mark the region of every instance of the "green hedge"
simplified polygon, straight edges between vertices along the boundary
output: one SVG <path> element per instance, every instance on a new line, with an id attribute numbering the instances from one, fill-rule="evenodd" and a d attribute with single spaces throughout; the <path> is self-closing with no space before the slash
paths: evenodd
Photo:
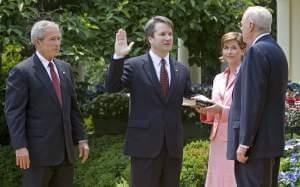
<path id="1" fill-rule="evenodd" d="M 205 179 L 206 177 L 208 158 L 209 146 L 208 141 L 203 141 L 197 140 L 199 141 L 193 141 L 185 146 L 184 150 L 183 161 L 183 165 L 181 175 L 181 184 L 184 186 L 193 187 L 200 186 L 204 186 Z"/>
<path id="2" fill-rule="evenodd" d="M 15 165 L 15 156 L 14 152 L 10 146 L 1 146 L 0 144 L 0 186 L 3 187 L 16 187 L 20 186 L 21 172 Z"/>
<path id="3" fill-rule="evenodd" d="M 97 138 L 90 138 L 90 157 L 85 164 L 81 164 L 78 158 L 75 163 L 75 177 L 74 181 L 76 186 L 84 187 L 89 186 L 113 186 L 121 181 L 121 174 L 129 164 L 129 158 L 123 155 L 122 150 L 124 136 L 104 136 Z M 5 187 L 15 187 L 20 186 L 21 178 L 21 172 L 15 165 L 15 156 L 13 150 L 8 146 L 0 147 L 0 186 Z"/>
<path id="4" fill-rule="evenodd" d="M 89 142 L 90 146 L 90 157 L 85 164 L 81 164 L 79 160 L 76 160 L 75 165 L 75 186 L 81 187 L 98 186 L 115 186 L 118 184 L 130 184 L 130 162 L 129 157 L 123 155 L 123 148 L 124 136 L 103 136 L 101 137 L 91 137 Z M 185 146 L 184 151 L 183 166 L 181 176 L 181 182 L 183 186 L 198 186 L 204 183 L 205 175 L 206 177 L 208 150 L 208 141 L 194 141 Z M 21 174 L 20 170 L 15 165 L 15 156 L 13 150 L 8 146 L 2 146 L 0 149 L 0 187 L 15 187 L 20 186 Z"/>
<path id="5" fill-rule="evenodd" d="M 84 164 L 80 164 L 79 159 L 75 165 L 75 184 L 78 186 L 113 186 L 117 183 L 121 181 L 122 173 L 129 164 L 129 157 L 123 155 L 122 149 L 123 145 L 123 141 L 124 137 L 122 136 L 104 136 L 102 137 L 93 139 L 90 142 L 91 151 L 89 160 Z"/>
<path id="6" fill-rule="evenodd" d="M 6 79 L 8 75 L 9 70 L 16 64 L 20 61 L 22 60 L 21 52 L 23 48 L 20 45 L 16 44 L 9 44 L 11 45 L 6 45 L 1 53 L 0 66 L 0 109 L 1 107 L 0 114 L 0 145 L 7 145 L 9 142 L 9 136 L 8 131 L 5 120 L 4 113 L 4 109 L 3 111 L 4 105 L 5 91 L 6 83 Z"/>

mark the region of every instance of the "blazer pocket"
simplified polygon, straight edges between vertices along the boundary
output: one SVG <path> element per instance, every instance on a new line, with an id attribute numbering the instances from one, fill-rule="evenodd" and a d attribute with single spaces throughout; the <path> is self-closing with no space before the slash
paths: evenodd
<path id="1" fill-rule="evenodd" d="M 149 120 L 129 120 L 128 125 L 128 127 L 133 128 L 140 128 L 144 129 L 149 128 Z"/>
<path id="2" fill-rule="evenodd" d="M 240 121 L 234 121 L 233 124 L 233 128 L 240 128 Z"/>
<path id="3" fill-rule="evenodd" d="M 43 137 L 45 133 L 44 134 L 44 130 L 38 129 L 28 129 L 27 131 L 27 135 L 31 137 Z"/>

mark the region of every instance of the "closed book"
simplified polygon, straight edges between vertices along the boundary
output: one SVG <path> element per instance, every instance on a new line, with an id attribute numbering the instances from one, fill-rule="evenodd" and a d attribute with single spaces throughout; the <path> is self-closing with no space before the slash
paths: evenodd
<path id="1" fill-rule="evenodd" d="M 211 106 L 215 103 L 214 102 L 210 100 L 210 99 L 203 95 L 196 95 L 198 96 L 194 96 L 193 99 L 184 98 L 183 101 L 182 105 L 184 106 L 195 107 L 206 107 Z"/>

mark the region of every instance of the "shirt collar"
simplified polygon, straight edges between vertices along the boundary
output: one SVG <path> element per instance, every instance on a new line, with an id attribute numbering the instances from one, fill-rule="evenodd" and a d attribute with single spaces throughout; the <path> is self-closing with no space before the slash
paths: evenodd
<path id="1" fill-rule="evenodd" d="M 237 75 L 240 69 L 240 65 L 241 66 L 240 64 L 236 69 L 235 72 L 232 73 L 235 75 Z M 230 72 L 230 70 L 228 66 L 224 71 L 225 74 L 229 74 Z"/>
<path id="2" fill-rule="evenodd" d="M 48 68 L 49 62 L 49 61 L 45 58 L 37 51 L 36 50 L 36 54 L 42 63 L 45 68 Z M 53 62 L 53 58 L 52 60 L 50 62 Z"/>
<path id="3" fill-rule="evenodd" d="M 236 68 L 235 75 L 237 75 L 240 69 L 241 65 L 241 64 Z"/>
<path id="4" fill-rule="evenodd" d="M 264 33 L 262 34 L 261 34 L 257 37 L 256 38 L 253 42 L 252 45 L 253 45 L 260 39 L 265 36 L 271 34 L 269 33 Z"/>
<path id="5" fill-rule="evenodd" d="M 160 63 L 160 62 L 162 58 L 157 55 L 151 50 L 150 49 L 149 53 L 152 60 L 155 66 L 158 65 L 159 67 Z M 169 53 L 163 58 L 166 62 L 166 66 L 170 65 L 169 64 Z"/>

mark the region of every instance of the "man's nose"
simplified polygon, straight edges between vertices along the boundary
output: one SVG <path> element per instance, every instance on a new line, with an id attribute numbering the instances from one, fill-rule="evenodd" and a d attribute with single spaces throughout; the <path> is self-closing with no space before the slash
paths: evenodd
<path id="1" fill-rule="evenodd" d="M 166 38 L 168 40 L 170 40 L 174 37 L 171 35 L 167 35 Z"/>
<path id="2" fill-rule="evenodd" d="M 61 45 L 61 41 L 62 40 L 58 39 L 56 40 L 55 41 L 56 46 L 57 45 Z"/>

